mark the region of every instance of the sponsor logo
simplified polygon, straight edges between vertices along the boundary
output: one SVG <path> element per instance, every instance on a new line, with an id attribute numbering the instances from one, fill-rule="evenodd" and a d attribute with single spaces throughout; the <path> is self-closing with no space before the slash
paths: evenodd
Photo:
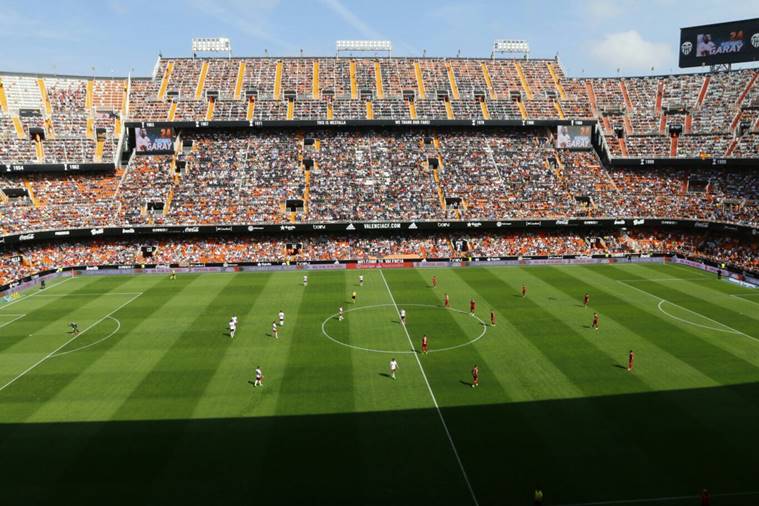
<path id="1" fill-rule="evenodd" d="M 624 220 L 614 220 L 614 225 L 625 225 L 626 223 L 626 221 Z"/>
<path id="2" fill-rule="evenodd" d="M 132 269 L 132 266 L 128 265 L 119 265 L 118 268 L 119 269 L 123 270 Z"/>
<path id="3" fill-rule="evenodd" d="M 482 226 L 482 223 L 480 222 L 467 222 L 467 227 L 470 228 L 478 228 Z"/>
<path id="4" fill-rule="evenodd" d="M 568 225 L 569 223 L 569 221 L 567 220 L 556 220 L 555 223 L 557 225 Z"/>
<path id="5" fill-rule="evenodd" d="M 583 224 L 588 225 L 597 225 L 598 223 L 598 221 L 596 220 L 585 220 L 584 219 Z"/>
<path id="6" fill-rule="evenodd" d="M 512 226 L 512 222 L 502 222 L 500 221 L 496 223 L 496 224 L 497 227 L 501 227 Z"/>
<path id="7" fill-rule="evenodd" d="M 86 269 L 88 271 L 95 271 L 99 270 L 99 267 L 97 266 L 87 266 Z"/>
<path id="8" fill-rule="evenodd" d="M 738 227 L 726 225 L 724 227 L 725 230 L 737 231 L 738 229 Z"/>
<path id="9" fill-rule="evenodd" d="M 64 231 L 57 231 L 53 234 L 56 236 L 68 236 L 70 235 L 70 231 L 66 230 Z"/>
<path id="10" fill-rule="evenodd" d="M 663 225 L 676 225 L 677 223 L 677 221 L 671 220 L 662 220 L 660 223 Z"/>
<path id="11" fill-rule="evenodd" d="M 232 226 L 222 227 L 217 226 L 215 229 L 217 231 L 227 231 L 231 232 L 232 230 Z"/>
<path id="12" fill-rule="evenodd" d="M 326 229 L 326 225 L 320 224 L 315 224 L 311 227 L 315 230 L 324 230 Z"/>
<path id="13" fill-rule="evenodd" d="M 695 222 L 694 225 L 694 227 L 699 228 L 708 228 L 709 226 L 709 224 L 704 222 Z"/>
<path id="14" fill-rule="evenodd" d="M 297 228 L 293 225 L 281 225 L 280 228 L 280 230 L 284 230 L 289 231 L 295 230 Z M 218 226 L 217 229 L 218 231 Z"/>
<path id="15" fill-rule="evenodd" d="M 103 228 L 98 228 L 96 229 L 91 229 L 90 232 L 92 236 L 101 235 L 104 233 Z"/>
<path id="16" fill-rule="evenodd" d="M 351 223 L 347 225 L 346 230 L 350 230 L 351 231 L 356 230 L 355 226 Z"/>
<path id="17" fill-rule="evenodd" d="M 691 52 L 693 48 L 693 44 L 691 42 L 687 41 L 681 45 L 681 51 L 683 55 L 688 56 Z"/>
<path id="18" fill-rule="evenodd" d="M 185 233 L 195 233 L 199 232 L 199 227 L 185 227 L 184 230 Z"/>
<path id="19" fill-rule="evenodd" d="M 526 222 L 525 226 L 541 226 L 541 222 L 537 221 L 534 221 L 530 222 Z"/>
<path id="20" fill-rule="evenodd" d="M 633 221 L 633 225 L 642 225 L 645 223 L 645 219 L 634 219 Z"/>
<path id="21" fill-rule="evenodd" d="M 247 230 L 250 231 L 263 230 L 263 227 L 258 227 L 250 225 L 250 226 L 247 227 Z"/>
<path id="22" fill-rule="evenodd" d="M 123 228 L 121 232 L 123 233 L 121 234 L 133 234 L 135 233 L 135 229 L 133 228 Z"/>
<path id="23" fill-rule="evenodd" d="M 256 265 L 259 266 L 270 266 L 273 264 L 270 262 L 257 262 Z"/>
<path id="24" fill-rule="evenodd" d="M 21 241 L 32 240 L 34 239 L 35 235 L 35 234 L 31 233 L 33 234 L 25 234 L 19 235 L 18 239 Z"/>
<path id="25" fill-rule="evenodd" d="M 402 224 L 398 223 L 367 223 L 362 225 L 364 229 L 400 229 Z"/>
<path id="26" fill-rule="evenodd" d="M 168 228 L 162 227 L 158 227 L 160 228 L 152 228 L 151 230 L 153 233 L 168 232 Z"/>
<path id="27" fill-rule="evenodd" d="M 418 228 L 416 224 L 412 222 L 408 227 L 409 230 L 414 230 Z"/>

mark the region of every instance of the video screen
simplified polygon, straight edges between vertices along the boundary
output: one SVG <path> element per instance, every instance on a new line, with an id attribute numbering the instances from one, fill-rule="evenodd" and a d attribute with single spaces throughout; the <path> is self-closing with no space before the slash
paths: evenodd
<path id="1" fill-rule="evenodd" d="M 587 149 L 591 148 L 591 144 L 592 126 L 563 125 L 557 126 L 557 136 L 556 147 L 562 149 Z"/>
<path id="2" fill-rule="evenodd" d="M 173 130 L 171 127 L 159 128 L 141 128 L 137 127 L 135 130 L 135 145 L 137 153 L 169 153 L 173 151 Z"/>
<path id="3" fill-rule="evenodd" d="M 735 63 L 759 60 L 759 19 L 748 20 L 686 28 L 681 29 L 681 38 L 679 64 L 680 68 L 707 65 Z"/>

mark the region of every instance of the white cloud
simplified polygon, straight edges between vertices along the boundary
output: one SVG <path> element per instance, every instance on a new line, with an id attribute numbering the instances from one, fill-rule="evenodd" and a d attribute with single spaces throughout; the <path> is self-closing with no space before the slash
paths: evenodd
<path id="1" fill-rule="evenodd" d="M 363 36 L 369 39 L 383 39 L 383 36 L 378 32 L 372 28 L 364 21 L 342 4 L 340 0 L 322 0 L 323 4 L 344 20 L 347 24 L 353 28 Z"/>
<path id="2" fill-rule="evenodd" d="M 270 33 L 266 28 L 269 24 L 269 15 L 279 4 L 279 0 L 228 0 L 223 2 L 218 0 L 193 0 L 192 4 L 194 8 L 222 23 L 236 27 L 244 34 L 292 51 L 290 44 Z"/>
<path id="3" fill-rule="evenodd" d="M 625 9 L 620 0 L 586 0 L 585 5 L 584 4 L 587 15 L 595 21 L 605 21 L 617 17 L 623 13 Z"/>
<path id="4" fill-rule="evenodd" d="M 661 69 L 671 66 L 675 56 L 674 49 L 667 43 L 654 42 L 645 40 L 637 31 L 632 30 L 628 31 L 606 34 L 603 39 L 592 43 L 591 54 L 596 60 L 612 69 L 620 68 L 625 74 L 634 71 L 650 71 L 651 67 Z"/>

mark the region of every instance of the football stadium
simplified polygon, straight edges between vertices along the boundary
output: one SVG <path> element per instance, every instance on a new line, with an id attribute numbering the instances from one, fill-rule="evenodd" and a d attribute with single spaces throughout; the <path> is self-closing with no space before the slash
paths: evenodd
<path id="1" fill-rule="evenodd" d="M 150 73 L 106 76 L 0 68 L 0 491 L 3 504 L 197 504 L 672 505 L 759 505 L 759 66 L 759 18 L 682 28 L 679 32 L 679 70 L 595 77 L 568 72 L 558 57 L 531 53 L 529 40 L 498 39 L 479 56 L 398 55 L 392 39 L 337 40 L 329 55 L 237 56 L 228 37 L 196 37 L 183 55 L 158 55 Z"/>

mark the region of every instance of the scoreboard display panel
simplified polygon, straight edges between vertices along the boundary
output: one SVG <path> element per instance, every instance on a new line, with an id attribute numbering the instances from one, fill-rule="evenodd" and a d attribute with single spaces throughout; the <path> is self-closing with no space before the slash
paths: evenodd
<path id="1" fill-rule="evenodd" d="M 679 53 L 679 67 L 683 68 L 710 65 L 727 64 L 744 62 L 759 61 L 759 18 L 745 20 L 683 28 L 681 30 Z"/>

